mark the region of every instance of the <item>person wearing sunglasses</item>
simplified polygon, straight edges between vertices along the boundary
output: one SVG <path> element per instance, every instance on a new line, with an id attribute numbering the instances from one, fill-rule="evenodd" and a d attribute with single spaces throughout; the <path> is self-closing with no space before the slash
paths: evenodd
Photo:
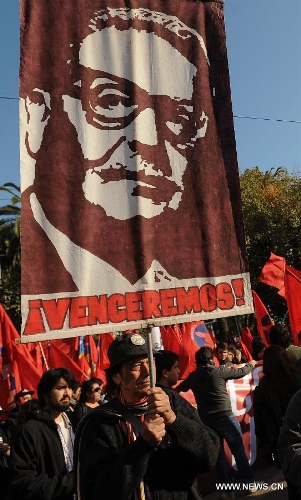
<path id="1" fill-rule="evenodd" d="M 98 378 L 92 378 L 83 382 L 81 388 L 81 393 L 78 402 L 70 419 L 72 422 L 73 428 L 76 429 L 82 417 L 87 413 L 93 409 L 99 407 L 101 403 L 101 400 L 103 381 Z"/>

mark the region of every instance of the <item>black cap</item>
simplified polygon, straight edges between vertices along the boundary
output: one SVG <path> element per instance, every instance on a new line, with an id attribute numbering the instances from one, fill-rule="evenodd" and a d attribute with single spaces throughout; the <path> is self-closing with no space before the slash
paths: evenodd
<path id="1" fill-rule="evenodd" d="M 138 357 L 143 356 L 148 356 L 148 352 L 146 339 L 144 335 L 138 334 L 124 334 L 116 338 L 110 345 L 108 349 L 108 356 L 110 363 L 110 367 L 105 371 L 107 371 L 129 359 Z M 153 351 L 153 355 L 160 354 L 158 351 Z"/>
<path id="2" fill-rule="evenodd" d="M 15 400 L 16 400 L 29 394 L 29 395 L 33 395 L 35 392 L 36 391 L 26 390 L 28 389 L 24 389 L 20 391 L 15 395 Z"/>

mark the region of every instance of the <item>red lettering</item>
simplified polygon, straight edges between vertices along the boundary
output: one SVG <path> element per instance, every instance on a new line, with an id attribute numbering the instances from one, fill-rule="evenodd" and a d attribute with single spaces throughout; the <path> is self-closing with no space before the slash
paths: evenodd
<path id="1" fill-rule="evenodd" d="M 42 302 L 41 300 L 29 300 L 29 309 L 25 327 L 23 334 L 28 335 L 39 333 L 45 333 L 45 327 L 41 312 Z"/>
<path id="2" fill-rule="evenodd" d="M 232 285 L 236 298 L 236 305 L 239 306 L 245 305 L 244 292 L 244 285 L 243 278 L 238 278 L 240 279 L 235 279 L 231 280 Z"/>
<path id="3" fill-rule="evenodd" d="M 176 290 L 174 289 L 164 289 L 160 291 L 161 301 L 161 308 L 163 316 L 171 316 L 176 315 L 178 314 L 178 310 L 176 304 L 175 306 Z"/>
<path id="4" fill-rule="evenodd" d="M 88 318 L 87 311 L 88 297 L 75 297 L 71 299 L 70 311 L 69 316 L 69 324 L 70 328 L 74 328 L 88 326 Z"/>
<path id="5" fill-rule="evenodd" d="M 216 286 L 216 290 L 218 307 L 222 310 L 228 310 L 233 308 L 235 304 L 235 299 L 233 295 L 232 289 L 229 283 L 223 282 L 225 283 L 220 283 Z"/>
<path id="6" fill-rule="evenodd" d="M 107 299 L 107 295 L 102 295 L 98 296 L 94 296 L 88 297 L 88 324 L 90 325 L 108 323 Z"/>
<path id="7" fill-rule="evenodd" d="M 146 319 L 158 318 L 162 317 L 162 314 L 160 308 L 160 296 L 158 292 L 156 291 L 152 291 L 148 290 L 143 292 L 142 293 L 143 314 L 143 318 Z"/>
<path id="8" fill-rule="evenodd" d="M 43 300 L 43 307 L 45 314 L 50 330 L 58 330 L 63 328 L 65 320 L 70 303 L 70 298 L 61 298 L 59 299 Z"/>
<path id="9" fill-rule="evenodd" d="M 184 288 L 180 288 L 176 289 L 176 293 L 178 306 L 178 314 L 183 314 L 195 312 L 200 312 L 201 310 L 199 291 L 199 287 L 191 287 L 186 290 Z"/>
<path id="10" fill-rule="evenodd" d="M 141 292 L 134 292 L 132 293 L 127 293 L 125 297 L 126 299 L 127 319 L 128 321 L 137 320 L 142 320 L 143 316 L 141 308 L 141 303 L 142 297 Z"/>
<path id="11" fill-rule="evenodd" d="M 215 310 L 217 306 L 217 300 L 215 286 L 209 283 L 204 285 L 200 288 L 200 301 L 202 309 L 206 312 L 211 312 Z"/>
<path id="12" fill-rule="evenodd" d="M 108 311 L 109 321 L 110 321 L 114 323 L 120 323 L 126 320 L 125 298 L 124 295 L 116 293 L 117 294 L 114 294 L 108 298 Z"/>

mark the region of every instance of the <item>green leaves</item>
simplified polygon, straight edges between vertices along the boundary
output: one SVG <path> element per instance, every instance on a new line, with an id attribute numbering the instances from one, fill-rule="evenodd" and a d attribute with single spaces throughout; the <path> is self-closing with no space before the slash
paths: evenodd
<path id="1" fill-rule="evenodd" d="M 0 187 L 0 191 L 8 192 L 11 196 L 11 204 L 0 207 L 0 251 L 2 255 L 5 255 L 5 264 L 14 266 L 20 265 L 20 258 L 21 254 L 20 245 L 20 191 L 20 187 L 12 183 L 7 183 Z"/>
<path id="2" fill-rule="evenodd" d="M 277 290 L 259 283 L 258 278 L 263 266 L 268 259 L 271 251 L 277 255 L 285 257 L 287 264 L 301 270 L 301 179 L 299 174 L 290 174 L 287 169 L 281 167 L 263 172 L 257 167 L 252 169 L 247 169 L 240 177 L 241 190 L 247 248 L 249 260 L 252 288 L 260 293 L 262 300 L 269 306 L 276 317 L 285 312 L 285 301 L 277 296 Z"/>
<path id="3" fill-rule="evenodd" d="M 0 187 L 0 191 L 3 191 L 11 195 L 11 203 L 0 208 L 0 249 L 1 269 L 0 292 L 0 302 L 5 308 L 18 331 L 20 332 L 21 326 L 21 306 L 20 302 L 21 268 L 20 228 L 20 187 L 12 183 L 7 183 Z"/>

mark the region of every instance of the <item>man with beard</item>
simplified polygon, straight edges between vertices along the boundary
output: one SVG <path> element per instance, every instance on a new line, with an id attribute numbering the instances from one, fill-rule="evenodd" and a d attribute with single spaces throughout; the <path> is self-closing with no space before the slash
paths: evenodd
<path id="1" fill-rule="evenodd" d="M 192 27 L 184 23 L 186 3 L 166 5 L 167 12 L 151 10 L 148 2 L 131 9 L 118 0 L 110 7 L 99 9 L 99 2 L 61 2 L 53 17 L 41 13 L 37 20 L 38 26 L 43 22 L 43 32 L 52 36 L 35 44 L 40 50 L 26 61 L 37 68 L 40 80 L 34 81 L 35 67 L 24 66 L 21 93 L 26 132 L 24 136 L 22 190 L 28 187 L 22 198 L 23 265 L 22 294 L 27 295 L 67 292 L 89 295 L 122 293 L 145 289 L 195 285 L 196 277 L 238 275 L 241 271 L 241 260 L 232 257 L 241 253 L 234 224 L 228 190 L 229 186 L 219 139 L 212 96 L 217 90 L 207 52 L 203 22 L 191 16 Z M 46 46 L 50 39 L 56 57 L 51 60 L 50 51 L 44 50 L 45 75 L 40 75 L 41 46 Z M 32 259 L 32 241 L 38 250 Z M 70 20 L 64 31 L 64 19 Z M 198 13 L 198 6 L 189 6 Z M 212 207 L 212 193 L 216 193 Z"/>
<path id="2" fill-rule="evenodd" d="M 54 368 L 44 373 L 38 385 L 37 390 L 40 407 L 29 413 L 24 424 L 20 426 L 13 443 L 11 461 L 11 491 L 13 499 L 34 500 L 72 500 L 75 492 L 75 480 L 73 468 L 73 448 L 74 436 L 70 422 L 65 413 L 69 408 L 74 380 L 73 374 L 65 368 Z"/>

